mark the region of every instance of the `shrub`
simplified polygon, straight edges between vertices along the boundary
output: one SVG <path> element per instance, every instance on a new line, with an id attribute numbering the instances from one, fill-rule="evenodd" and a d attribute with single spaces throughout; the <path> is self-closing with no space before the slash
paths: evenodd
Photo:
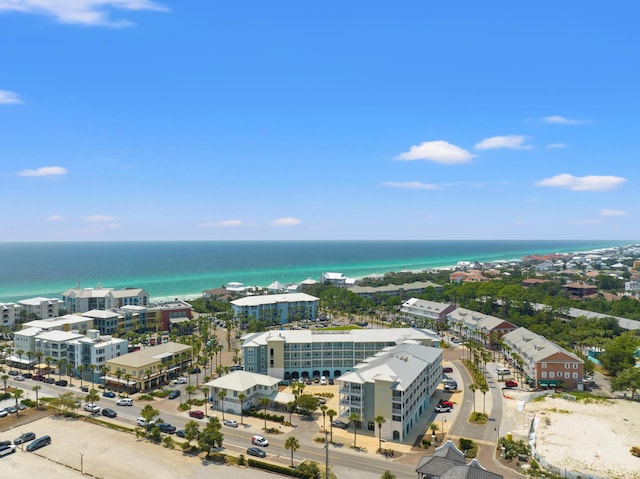
<path id="1" fill-rule="evenodd" d="M 154 398 L 152 395 L 148 394 L 143 394 L 138 397 L 138 400 L 148 401 L 152 401 Z"/>
<path id="2" fill-rule="evenodd" d="M 315 477 L 303 470 L 292 469 L 291 467 L 268 463 L 250 458 L 248 460 L 248 465 L 255 468 L 264 470 L 280 474 L 303 479 L 315 479 Z"/>

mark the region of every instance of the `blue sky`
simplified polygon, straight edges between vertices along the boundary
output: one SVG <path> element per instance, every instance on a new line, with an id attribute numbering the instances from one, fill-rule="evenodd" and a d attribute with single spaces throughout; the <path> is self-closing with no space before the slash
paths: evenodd
<path id="1" fill-rule="evenodd" d="M 73 0 L 0 0 L 0 189 L 0 241 L 312 239 L 638 239 L 640 148 L 638 87 L 639 3 L 582 1 L 494 2 L 358 1 Z"/>

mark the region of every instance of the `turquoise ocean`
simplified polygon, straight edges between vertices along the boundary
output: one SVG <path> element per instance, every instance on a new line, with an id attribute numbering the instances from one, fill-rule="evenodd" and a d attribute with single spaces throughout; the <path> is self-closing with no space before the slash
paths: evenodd
<path id="1" fill-rule="evenodd" d="M 282 283 L 299 282 L 309 277 L 319 280 L 322 272 L 340 272 L 349 277 L 361 277 L 369 274 L 450 266 L 461 260 L 484 261 L 513 259 L 536 253 L 575 252 L 631 244 L 635 241 L 597 241 L 511 240 L 497 241 L 488 240 L 449 241 L 221 241 L 175 242 L 40 242 L 0 243 L 0 302 L 9 302 L 38 296 L 61 297 L 62 292 L 79 284 L 83 287 L 96 287 L 99 282 L 104 287 L 138 287 L 146 289 L 153 298 L 190 298 L 200 296 L 203 291 L 234 281 L 249 285 L 266 286 L 276 280 Z"/>

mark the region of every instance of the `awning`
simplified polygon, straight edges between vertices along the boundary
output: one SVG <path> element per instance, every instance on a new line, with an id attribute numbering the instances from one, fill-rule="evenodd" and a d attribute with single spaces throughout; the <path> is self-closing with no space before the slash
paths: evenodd
<path id="1" fill-rule="evenodd" d="M 169 321 L 172 324 L 177 324 L 186 322 L 190 320 L 188 317 L 180 317 L 176 318 L 170 318 Z"/>
<path id="2" fill-rule="evenodd" d="M 547 380 L 545 381 L 541 381 L 539 384 L 540 387 L 545 387 L 558 385 L 557 384 L 561 381 L 557 380 Z"/>

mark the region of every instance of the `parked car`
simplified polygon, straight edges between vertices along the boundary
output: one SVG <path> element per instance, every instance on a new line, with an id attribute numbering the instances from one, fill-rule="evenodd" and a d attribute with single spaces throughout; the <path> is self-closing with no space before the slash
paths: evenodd
<path id="1" fill-rule="evenodd" d="M 10 442 L 12 441 L 0 441 L 0 447 L 4 447 L 5 446 L 13 444 Z"/>
<path id="2" fill-rule="evenodd" d="M 246 452 L 249 455 L 261 458 L 265 458 L 267 453 L 263 450 L 259 448 L 255 447 L 249 447 Z"/>
<path id="3" fill-rule="evenodd" d="M 55 383 L 55 379 L 50 377 L 43 379 L 43 382 L 47 384 L 53 384 Z"/>
<path id="4" fill-rule="evenodd" d="M 29 453 L 30 452 L 34 451 L 51 443 L 51 437 L 47 435 L 38 438 L 34 440 L 34 441 L 27 445 L 26 449 Z"/>
<path id="5" fill-rule="evenodd" d="M 176 431 L 176 436 L 183 438 L 187 437 L 186 436 L 186 431 L 183 429 L 181 429 Z"/>
<path id="6" fill-rule="evenodd" d="M 508 388 L 514 388 L 518 386 L 518 383 L 514 380 L 506 380 L 505 382 L 505 386 Z"/>
<path id="7" fill-rule="evenodd" d="M 129 398 L 122 398 L 117 400 L 116 405 L 121 406 L 133 406 L 133 400 Z"/>
<path id="8" fill-rule="evenodd" d="M 331 423 L 333 427 L 337 427 L 339 428 L 346 429 L 349 427 L 349 423 L 339 420 L 335 420 Z"/>
<path id="9" fill-rule="evenodd" d="M 45 377 L 46 376 L 39 374 L 37 374 L 32 377 L 32 379 L 35 381 L 44 381 Z"/>
<path id="10" fill-rule="evenodd" d="M 444 373 L 453 373 L 453 368 L 451 367 L 444 367 L 443 370 Z"/>
<path id="11" fill-rule="evenodd" d="M 31 432 L 27 432 L 22 434 L 14 440 L 14 444 L 17 445 L 23 444 L 31 441 L 35 439 L 36 438 L 35 433 Z"/>
<path id="12" fill-rule="evenodd" d="M 450 406 L 439 405 L 434 408 L 434 411 L 437 413 L 451 412 L 453 408 Z"/>
<path id="13" fill-rule="evenodd" d="M 93 403 L 85 403 L 83 407 L 84 410 L 91 413 L 92 414 L 96 414 L 100 413 L 101 408 L 97 405 Z"/>
<path id="14" fill-rule="evenodd" d="M 251 443 L 258 446 L 267 447 L 269 444 L 268 440 L 264 437 L 260 435 L 253 435 L 251 439 Z"/>
<path id="15" fill-rule="evenodd" d="M 87 386 L 83 386 L 82 388 L 81 386 L 81 391 L 84 392 L 88 393 L 89 392 L 89 388 Z"/>
<path id="16" fill-rule="evenodd" d="M 138 417 L 137 420 L 137 425 L 142 427 L 153 426 L 157 424 L 158 422 L 158 420 L 153 421 L 149 423 L 143 418 L 145 417 Z"/>
<path id="17" fill-rule="evenodd" d="M 235 420 L 228 420 L 228 419 L 223 421 L 223 424 L 226 426 L 237 428 L 238 426 L 238 422 Z"/>
<path id="18" fill-rule="evenodd" d="M 68 386 L 68 381 L 66 380 L 61 380 L 63 379 L 55 381 L 55 385 L 59 386 L 64 387 Z"/>
<path id="19" fill-rule="evenodd" d="M 10 370 L 8 373 L 8 375 L 12 376 L 16 376 L 19 375 L 19 371 L 15 370 Z"/>
<path id="20" fill-rule="evenodd" d="M 102 411 L 102 415 L 106 417 L 114 418 L 117 417 L 117 413 L 115 410 L 108 408 L 104 408 Z"/>
<path id="21" fill-rule="evenodd" d="M 4 409 L 0 409 L 0 418 L 7 417 L 9 413 Z"/>
<path id="22" fill-rule="evenodd" d="M 172 434 L 176 433 L 177 428 L 169 423 L 164 422 L 159 425 L 159 428 L 162 433 Z"/>
<path id="23" fill-rule="evenodd" d="M 182 377 L 175 379 L 173 382 L 173 384 L 187 384 L 187 379 L 183 377 Z"/>
<path id="24" fill-rule="evenodd" d="M 172 390 L 167 397 L 170 400 L 178 398 L 181 394 L 182 393 L 178 390 Z"/>
<path id="25" fill-rule="evenodd" d="M 14 406 L 9 406 L 4 409 L 7 413 L 12 414 L 13 414 L 17 413 L 18 409 Z"/>
<path id="26" fill-rule="evenodd" d="M 26 378 L 22 375 L 18 375 L 13 378 L 17 381 L 24 381 L 25 379 Z"/>
<path id="27" fill-rule="evenodd" d="M 17 446 L 9 444 L 11 445 L 6 445 L 0 446 L 0 457 L 15 453 L 16 449 L 16 447 Z"/>
<path id="28" fill-rule="evenodd" d="M 193 410 L 189 412 L 189 416 L 198 419 L 203 419 L 204 417 L 204 412 L 200 410 Z"/>
<path id="29" fill-rule="evenodd" d="M 115 398 L 116 396 L 116 394 L 114 392 L 110 391 L 106 391 L 101 395 L 104 397 L 111 398 Z"/>
<path id="30" fill-rule="evenodd" d="M 328 384 L 330 385 L 334 385 L 334 379 L 330 378 L 328 380 Z"/>
<path id="31" fill-rule="evenodd" d="M 326 377 L 325 376 L 321 376 L 319 381 L 320 385 L 327 385 L 327 381 L 328 382 Z"/>
<path id="32" fill-rule="evenodd" d="M 444 383 L 444 390 L 447 391 L 456 391 L 457 389 L 457 382 L 453 381 L 454 380 L 450 380 Z"/>
<path id="33" fill-rule="evenodd" d="M 440 406 L 450 407 L 453 408 L 453 404 L 452 402 L 447 400 L 443 400 L 441 399 L 438 403 L 439 407 Z"/>
<path id="34" fill-rule="evenodd" d="M 31 379 L 33 378 L 33 374 L 31 373 L 24 373 L 23 376 L 27 379 Z"/>

